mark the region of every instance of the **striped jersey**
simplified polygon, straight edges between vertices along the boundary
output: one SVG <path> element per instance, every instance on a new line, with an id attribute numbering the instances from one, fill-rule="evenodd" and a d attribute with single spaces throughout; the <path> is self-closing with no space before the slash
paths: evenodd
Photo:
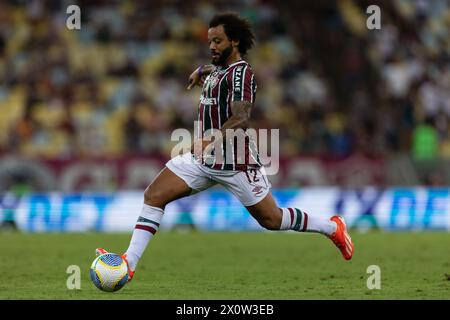
<path id="1" fill-rule="evenodd" d="M 240 60 L 226 67 L 218 66 L 211 72 L 205 80 L 203 86 L 198 111 L 198 123 L 197 134 L 202 138 L 214 134 L 214 129 L 221 129 L 225 123 L 232 115 L 231 104 L 235 101 L 247 101 L 253 104 L 255 100 L 257 87 L 254 75 L 250 65 L 245 60 Z M 239 170 L 244 171 L 250 168 L 257 168 L 261 166 L 255 140 L 245 130 L 236 138 L 228 139 L 224 138 L 221 146 L 221 150 L 214 149 L 211 153 L 211 157 L 202 160 L 202 164 L 212 169 L 225 170 Z"/>

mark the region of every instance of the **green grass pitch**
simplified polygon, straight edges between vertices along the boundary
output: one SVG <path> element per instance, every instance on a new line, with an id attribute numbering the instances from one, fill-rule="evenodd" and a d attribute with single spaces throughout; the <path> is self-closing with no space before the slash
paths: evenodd
<path id="1" fill-rule="evenodd" d="M 352 233 L 355 244 L 355 254 L 350 262 L 345 261 L 330 240 L 318 234 L 278 233 L 272 232 L 236 233 L 166 232 L 158 233 L 152 241 L 139 265 L 134 280 L 118 292 L 108 293 L 99 290 L 90 282 L 89 267 L 94 258 L 94 249 L 99 245 L 119 254 L 128 246 L 130 234 L 106 234 L 96 233 L 74 234 L 38 234 L 0 233 L 0 243 L 2 279 L 0 283 L 0 299 L 228 299 L 432 299 L 450 299 L 450 233 L 429 232 L 425 233 L 388 233 L 384 232 Z M 68 290 L 66 284 L 69 276 L 66 272 L 69 265 L 78 265 L 81 270 L 81 290 Z M 369 274 L 366 269 L 371 265 L 379 265 L 381 272 L 381 289 L 369 290 L 366 285 Z"/>

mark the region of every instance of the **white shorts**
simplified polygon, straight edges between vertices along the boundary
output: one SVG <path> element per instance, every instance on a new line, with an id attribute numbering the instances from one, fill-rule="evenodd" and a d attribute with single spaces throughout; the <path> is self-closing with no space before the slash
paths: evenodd
<path id="1" fill-rule="evenodd" d="M 244 206 L 251 206 L 261 201 L 270 191 L 271 185 L 267 178 L 264 167 L 256 169 L 251 169 L 247 171 L 238 171 L 218 170 L 212 169 L 201 164 L 196 161 L 191 152 L 186 154 L 177 156 L 167 162 L 166 166 L 179 177 L 184 180 L 189 187 L 193 190 L 193 194 L 207 189 L 217 184 L 221 185 L 235 195 Z"/>

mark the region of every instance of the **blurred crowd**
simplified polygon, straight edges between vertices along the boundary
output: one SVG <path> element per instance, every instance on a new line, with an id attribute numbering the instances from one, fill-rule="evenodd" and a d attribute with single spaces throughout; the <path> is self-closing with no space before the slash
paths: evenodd
<path id="1" fill-rule="evenodd" d="M 319 155 L 344 156 L 358 151 L 383 155 L 401 152 L 411 153 L 417 159 L 450 158 L 450 6 L 446 0 L 343 1 L 272 1 L 268 0 L 220 1 L 162 0 L 142 1 L 72 0 L 68 1 L 46 0 L 5 0 L 0 2 L 0 152 L 59 159 L 75 157 L 116 156 L 126 154 L 169 154 L 174 142 L 170 141 L 171 132 L 178 128 L 193 129 L 200 89 L 186 90 L 188 76 L 198 65 L 210 62 L 207 40 L 208 21 L 217 11 L 236 10 L 252 22 L 257 39 L 255 48 L 245 57 L 256 73 L 258 89 L 252 125 L 257 128 L 280 128 L 280 153 L 284 155 Z M 366 26 L 366 7 L 377 3 L 381 9 L 381 30 L 369 30 Z M 81 30 L 68 30 L 66 7 L 76 3 L 81 9 Z"/>

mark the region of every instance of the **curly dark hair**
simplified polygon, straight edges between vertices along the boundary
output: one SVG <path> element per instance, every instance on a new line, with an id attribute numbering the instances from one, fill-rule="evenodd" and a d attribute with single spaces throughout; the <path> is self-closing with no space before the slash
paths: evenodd
<path id="1" fill-rule="evenodd" d="M 223 24 L 225 34 L 226 34 L 229 40 L 239 41 L 238 49 L 241 54 L 245 55 L 249 49 L 253 48 L 255 37 L 253 33 L 251 23 L 247 19 L 240 17 L 238 13 L 232 12 L 226 12 L 224 13 L 216 14 L 211 20 L 209 24 L 209 28 L 216 27 Z"/>

